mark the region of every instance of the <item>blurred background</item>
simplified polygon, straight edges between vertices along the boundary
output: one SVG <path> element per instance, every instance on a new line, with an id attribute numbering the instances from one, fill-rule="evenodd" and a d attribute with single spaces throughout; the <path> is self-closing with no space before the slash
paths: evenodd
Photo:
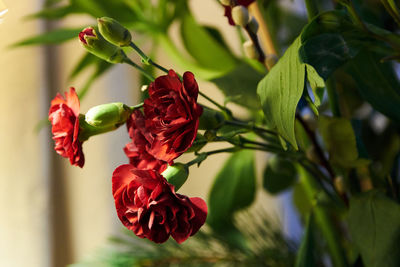
<path id="1" fill-rule="evenodd" d="M 1 123 L 0 144 L 2 154 L 0 158 L 0 209 L 2 217 L 0 221 L 0 266 L 62 266 L 80 261 L 105 244 L 109 236 L 116 234 L 123 228 L 116 215 L 111 190 L 111 175 L 114 169 L 127 161 L 122 149 L 129 140 L 125 127 L 111 133 L 93 138 L 84 144 L 84 150 L 86 161 L 84 168 L 70 167 L 69 162 L 55 153 L 48 125 L 37 132 L 38 124 L 41 120 L 46 119 L 50 101 L 58 92 L 64 92 L 71 86 L 79 87 L 88 76 L 84 74 L 71 82 L 68 76 L 74 65 L 84 52 L 76 38 L 62 45 L 52 46 L 31 46 L 11 49 L 12 44 L 55 27 L 60 23 L 26 19 L 28 15 L 40 10 L 43 4 L 43 0 L 4 0 L 4 5 L 0 0 L 0 10 L 6 6 L 9 10 L 0 26 L 0 84 L 2 93 L 0 99 L 0 119 Z M 92 106 L 108 102 L 121 101 L 130 105 L 137 104 L 141 85 L 136 72 L 128 66 L 121 65 L 114 68 L 95 83 L 85 99 L 81 104 L 81 112 L 85 113 Z M 223 9 L 215 0 L 191 0 L 190 4 L 195 17 L 200 23 L 212 25 L 221 30 L 233 49 L 239 52 L 240 44 L 234 27 L 229 26 L 223 14 Z M 201 197 L 206 199 L 212 180 L 228 155 L 218 155 L 204 162 L 200 168 L 192 167 L 190 178 L 180 191 L 184 194 Z M 262 203 L 268 207 L 272 214 L 277 215 L 283 220 L 285 203 L 259 192 Z M 72 15 L 62 22 L 73 28 L 93 24 L 94 20 L 86 16 Z M 222 94 L 210 83 L 200 81 L 200 88 L 207 94 L 223 103 Z M 158 52 L 160 64 L 183 72 L 162 51 Z M 302 14 L 306 13 L 300 3 L 297 10 Z M 241 112 L 240 108 L 234 107 L 234 112 Z M 264 162 L 263 155 L 258 161 Z M 175 35 L 173 26 L 171 34 Z M 184 156 L 181 161 L 187 161 Z"/>

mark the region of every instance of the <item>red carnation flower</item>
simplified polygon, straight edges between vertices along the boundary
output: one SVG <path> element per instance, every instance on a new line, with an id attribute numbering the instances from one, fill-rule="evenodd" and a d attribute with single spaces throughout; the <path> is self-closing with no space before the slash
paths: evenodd
<path id="1" fill-rule="evenodd" d="M 57 153 L 64 157 L 69 158 L 71 164 L 76 166 L 83 167 L 84 163 L 84 156 L 82 150 L 82 142 L 78 141 L 79 129 L 79 115 L 80 105 L 79 100 L 74 88 L 71 87 L 69 92 L 65 92 L 65 98 L 59 94 L 51 101 L 51 106 L 49 110 L 49 119 L 52 125 L 53 140 L 55 141 L 55 149 Z"/>
<path id="2" fill-rule="evenodd" d="M 140 110 L 135 110 L 130 117 L 127 122 L 127 126 L 129 133 L 129 135 L 133 142 L 127 144 L 124 148 L 125 153 L 129 159 L 131 164 L 138 169 L 147 170 L 154 170 L 160 173 L 167 168 L 167 162 L 159 160 L 146 151 L 151 147 L 151 143 L 153 142 L 154 138 L 150 133 L 145 127 L 145 118 Z"/>
<path id="3" fill-rule="evenodd" d="M 192 144 L 196 136 L 199 122 L 199 118 L 202 112 L 201 106 L 197 104 L 198 86 L 193 74 L 189 72 L 184 73 L 182 82 L 174 71 L 170 70 L 168 75 L 158 77 L 149 87 L 149 98 L 145 100 L 144 105 L 145 121 L 146 127 L 154 137 L 148 152 L 158 159 L 163 161 L 170 162 L 185 152 Z"/>
<path id="4" fill-rule="evenodd" d="M 170 184 L 159 174 L 152 170 L 139 170 L 130 165 L 121 165 L 114 171 L 112 181 L 112 189 L 118 216 L 124 226 L 133 231 L 138 237 L 147 238 L 157 243 L 163 243 L 171 236 L 179 243 L 184 242 L 189 236 L 193 236 L 205 222 L 207 214 L 207 207 L 205 202 L 200 198 L 189 198 L 186 196 L 175 193 L 174 186 Z"/>
<path id="5" fill-rule="evenodd" d="M 232 7 L 230 6 L 225 6 L 224 4 L 225 11 L 224 16 L 226 16 L 230 25 L 234 26 L 235 24 L 232 17 Z M 237 0 L 237 5 L 241 5 L 247 7 L 255 1 L 256 0 Z"/>

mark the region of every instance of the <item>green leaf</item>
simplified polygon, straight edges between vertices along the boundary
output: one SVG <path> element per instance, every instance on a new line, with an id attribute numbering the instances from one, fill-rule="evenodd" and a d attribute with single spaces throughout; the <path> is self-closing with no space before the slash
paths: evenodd
<path id="1" fill-rule="evenodd" d="M 311 212 L 313 207 L 312 203 L 308 200 L 308 197 L 305 189 L 303 184 L 299 182 L 295 184 L 293 191 L 293 203 L 300 214 L 305 216 Z"/>
<path id="2" fill-rule="evenodd" d="M 348 216 L 349 228 L 352 239 L 359 251 L 366 267 L 380 267 L 378 266 L 393 267 L 400 266 L 400 255 L 398 250 L 400 242 L 400 206 L 395 202 L 385 196 L 381 193 L 375 191 L 373 192 L 365 193 L 355 197 L 350 200 L 350 207 Z"/>
<path id="3" fill-rule="evenodd" d="M 326 148 L 329 152 L 330 160 L 333 164 L 343 167 L 354 167 L 360 164 L 367 163 L 363 160 L 358 160 L 358 153 L 356 140 L 354 132 L 352 126 L 351 122 L 347 119 L 343 118 L 334 118 L 323 116 L 319 117 L 319 130 L 323 138 Z"/>
<path id="4" fill-rule="evenodd" d="M 258 109 L 260 105 L 259 102 L 256 90 L 258 82 L 262 79 L 263 75 L 262 75 L 247 64 L 242 63 L 228 73 L 221 77 L 216 78 L 211 80 L 224 94 L 228 98 L 227 100 L 252 109 Z"/>
<path id="5" fill-rule="evenodd" d="M 326 33 L 327 34 L 322 34 L 312 38 L 303 43 L 299 51 L 302 62 L 312 65 L 318 72 L 318 74 L 326 80 L 338 68 L 357 55 L 361 46 L 354 42 L 346 41 L 340 34 Z"/>
<path id="6" fill-rule="evenodd" d="M 260 98 L 266 122 L 272 128 L 276 128 L 279 134 L 287 140 L 296 150 L 298 147 L 296 141 L 294 128 L 296 107 L 303 93 L 305 86 L 306 70 L 307 68 L 307 78 L 311 85 L 316 89 L 323 84 L 321 79 L 314 70 L 312 66 L 304 64 L 300 60 L 298 51 L 301 45 L 301 40 L 299 36 L 287 50 L 284 55 L 265 77 L 261 81 L 258 85 L 257 92 Z"/>
<path id="7" fill-rule="evenodd" d="M 69 77 L 69 79 L 73 79 L 74 78 L 82 71 L 91 65 L 96 63 L 102 60 L 90 53 L 86 53 L 79 61 L 75 67 L 74 68 Z"/>
<path id="8" fill-rule="evenodd" d="M 182 68 L 188 70 L 192 71 L 196 76 L 201 78 L 205 80 L 210 80 L 222 76 L 225 72 L 202 67 L 197 63 L 187 57 L 184 56 L 182 52 L 176 46 L 169 37 L 163 34 L 159 34 L 155 36 L 156 41 L 155 42 L 160 45 L 163 49 L 165 53 L 171 60 Z"/>
<path id="9" fill-rule="evenodd" d="M 91 86 L 97 78 L 104 74 L 104 73 L 114 65 L 105 61 L 101 60 L 99 60 L 96 64 L 96 68 L 94 72 L 89 78 L 86 83 L 78 93 L 79 99 L 82 100 L 86 95 Z"/>
<path id="10" fill-rule="evenodd" d="M 229 53 L 227 49 L 220 44 L 219 41 L 214 39 L 212 35 L 208 34 L 210 33 L 202 27 L 197 24 L 193 17 L 189 13 L 182 18 L 181 27 L 181 34 L 183 42 L 187 50 L 194 59 L 203 67 L 221 71 L 226 72 L 234 68 L 236 61 L 233 55 Z"/>
<path id="11" fill-rule="evenodd" d="M 295 183 L 297 175 L 296 169 L 291 161 L 275 156 L 268 160 L 267 165 L 264 171 L 263 180 L 263 186 L 269 193 L 273 194 L 277 194 L 287 189 Z"/>
<path id="12" fill-rule="evenodd" d="M 77 39 L 79 32 L 83 29 L 81 28 L 77 28 L 73 29 L 67 28 L 61 28 L 63 29 L 58 29 L 33 37 L 29 38 L 17 43 L 12 45 L 13 47 L 30 45 L 45 44 L 58 44 L 66 41 L 76 37 Z"/>
<path id="13" fill-rule="evenodd" d="M 250 131 L 247 129 L 245 129 L 239 126 L 231 125 L 224 125 L 218 129 L 216 133 L 218 137 L 223 137 L 229 139 L 235 137 L 236 135 L 246 133 Z"/>
<path id="14" fill-rule="evenodd" d="M 359 92 L 363 98 L 371 104 L 374 108 L 395 121 L 400 122 L 400 84 L 393 70 L 391 63 L 380 63 L 378 56 L 368 51 L 364 51 L 358 55 L 348 68 L 350 72 L 357 83 Z"/>
<path id="15" fill-rule="evenodd" d="M 208 202 L 209 210 L 207 221 L 212 228 L 218 231 L 224 231 L 225 228 L 233 223 L 233 216 L 234 212 L 249 206 L 253 201 L 255 197 L 255 172 L 254 153 L 251 151 L 245 150 L 232 154 L 231 156 L 227 161 L 222 169 L 218 174 L 211 189 Z"/>
<path id="16" fill-rule="evenodd" d="M 27 16 L 26 18 L 29 19 L 37 18 L 48 19 L 60 19 L 70 14 L 74 13 L 78 13 L 78 9 L 71 5 L 66 5 L 68 6 L 62 6 L 51 8 L 45 8 L 38 12 Z"/>
<path id="17" fill-rule="evenodd" d="M 315 228 L 315 227 L 311 213 L 308 217 L 305 232 L 296 258 L 295 267 L 310 267 L 317 266 L 315 263 L 314 253 L 315 245 L 313 232 Z"/>

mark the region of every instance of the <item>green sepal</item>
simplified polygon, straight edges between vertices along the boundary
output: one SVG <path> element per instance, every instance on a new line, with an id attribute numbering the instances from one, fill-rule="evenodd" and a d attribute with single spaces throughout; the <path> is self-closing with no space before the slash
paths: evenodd
<path id="1" fill-rule="evenodd" d="M 93 107 L 86 113 L 85 117 L 85 121 L 90 125 L 96 127 L 101 127 L 118 126 L 125 123 L 131 113 L 131 108 L 124 104 L 119 102 L 104 104 Z"/>
<path id="2" fill-rule="evenodd" d="M 189 173 L 187 165 L 180 163 L 175 163 L 174 165 L 170 166 L 169 165 L 165 171 L 161 173 L 164 178 L 171 184 L 175 186 L 175 190 L 178 191 L 180 188 L 186 181 L 188 177 Z"/>

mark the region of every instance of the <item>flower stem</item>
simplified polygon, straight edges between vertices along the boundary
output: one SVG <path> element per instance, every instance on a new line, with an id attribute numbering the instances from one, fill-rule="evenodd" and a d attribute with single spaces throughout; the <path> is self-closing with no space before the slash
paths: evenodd
<path id="1" fill-rule="evenodd" d="M 142 103 L 138 104 L 134 106 L 131 106 L 129 107 L 131 111 L 132 112 L 137 109 L 142 108 L 144 105 L 143 101 Z"/>
<path id="2" fill-rule="evenodd" d="M 249 124 L 245 122 L 243 122 L 236 120 L 230 120 L 225 121 L 225 124 L 230 125 L 237 126 L 257 132 L 261 132 L 276 136 L 277 136 L 277 133 L 271 130 L 265 128 L 259 127 L 253 124 Z"/>
<path id="3" fill-rule="evenodd" d="M 150 64 L 162 71 L 168 74 L 169 71 L 167 69 L 156 63 L 141 50 L 135 43 L 131 42 L 130 45 L 130 47 L 134 49 L 141 58 L 143 62 L 144 63 L 148 65 Z"/>
<path id="4" fill-rule="evenodd" d="M 254 45 L 254 46 L 257 51 L 259 55 L 258 57 L 258 61 L 263 64 L 265 64 L 265 58 L 266 58 L 263 50 L 262 49 L 260 44 L 258 38 L 257 34 L 252 31 L 248 25 L 244 27 L 245 30 L 249 36 Z"/>
<path id="5" fill-rule="evenodd" d="M 331 256 L 332 260 L 334 266 L 344 267 L 348 266 L 345 254 L 339 241 L 337 237 L 340 236 L 337 232 L 328 213 L 325 207 L 318 203 L 318 199 L 316 199 L 319 193 L 318 187 L 313 179 L 309 173 L 302 168 L 300 168 L 301 178 L 300 183 L 302 184 L 307 197 L 310 203 L 314 203 L 313 211 L 315 215 L 316 222 L 325 240 Z"/>
<path id="6" fill-rule="evenodd" d="M 128 58 L 127 57 L 124 61 L 124 63 L 128 64 L 137 69 L 148 79 L 152 82 L 155 80 L 153 76 L 147 72 L 141 67 Z"/>
<path id="7" fill-rule="evenodd" d="M 268 26 L 260 10 L 258 3 L 258 1 L 254 1 L 249 7 L 251 13 L 253 14 L 260 26 L 260 37 L 265 47 L 266 54 L 269 55 L 277 55 L 277 51 L 276 50 L 274 44 L 272 40 Z"/>
<path id="8" fill-rule="evenodd" d="M 199 95 L 200 95 L 211 103 L 215 105 L 217 107 L 227 115 L 230 117 L 232 117 L 232 112 L 227 108 L 221 105 L 203 93 L 204 92 L 199 91 Z"/>

